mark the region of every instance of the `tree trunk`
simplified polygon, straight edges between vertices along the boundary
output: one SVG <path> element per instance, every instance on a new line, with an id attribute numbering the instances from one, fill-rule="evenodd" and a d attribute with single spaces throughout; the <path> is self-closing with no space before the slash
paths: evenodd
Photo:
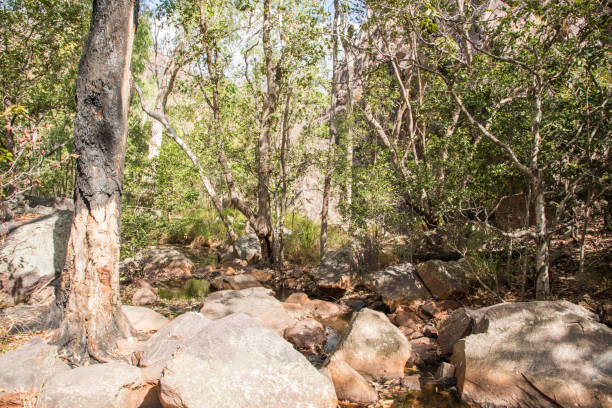
<path id="1" fill-rule="evenodd" d="M 58 301 L 64 312 L 56 344 L 60 347 L 60 353 L 75 365 L 87 364 L 93 360 L 101 362 L 120 358 L 116 353 L 117 339 L 131 335 L 131 328 L 121 309 L 119 293 L 119 278 L 120 220 L 124 162 L 128 125 L 127 114 L 129 105 L 132 46 L 139 0 L 94 0 L 90 31 L 83 48 L 76 85 L 76 113 L 74 136 L 76 152 L 79 156 L 75 189 L 75 213 L 67 250 L 66 265 L 62 273 L 61 290 Z"/>
<path id="2" fill-rule="evenodd" d="M 163 131 L 163 126 L 158 120 L 153 120 L 151 130 L 151 135 L 148 148 L 148 159 L 151 160 L 159 156 L 162 143 Z M 160 103 L 156 103 L 155 107 L 155 111 L 159 112 L 163 110 Z"/>
<path id="3" fill-rule="evenodd" d="M 535 239 L 536 243 L 536 300 L 547 300 L 550 296 L 549 269 L 549 240 L 547 232 L 547 223 L 546 219 L 544 193 L 539 185 L 534 187 L 534 191 L 536 191 L 535 202 L 535 217 L 536 235 Z"/>
<path id="4" fill-rule="evenodd" d="M 337 26 L 339 14 L 339 0 L 334 0 L 334 16 L 332 24 L 333 47 L 332 52 L 332 70 L 331 93 L 331 100 L 329 126 L 329 144 L 322 201 L 320 241 L 320 258 L 322 259 L 326 252 L 328 222 L 329 198 L 331 191 L 331 182 L 333 158 L 333 144 L 337 139 L 337 132 L 335 120 L 335 115 L 337 92 L 338 39 Z"/>

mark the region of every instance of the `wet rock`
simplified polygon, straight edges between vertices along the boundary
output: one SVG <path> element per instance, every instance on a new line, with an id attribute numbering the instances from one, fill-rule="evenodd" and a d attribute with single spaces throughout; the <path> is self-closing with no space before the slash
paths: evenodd
<path id="1" fill-rule="evenodd" d="M 401 381 L 401 385 L 408 391 L 415 392 L 421 391 L 420 376 L 418 375 L 412 375 L 404 377 Z"/>
<path id="2" fill-rule="evenodd" d="M 342 401 L 348 401 L 366 405 L 374 403 L 378 400 L 378 395 L 374 387 L 367 382 L 363 377 L 348 364 L 344 361 L 332 357 L 326 367 L 330 374 L 335 390 L 338 399 Z"/>
<path id="3" fill-rule="evenodd" d="M 106 363 L 80 367 L 58 373 L 48 380 L 39 399 L 39 405 L 46 408 L 74 408 L 78 407 L 97 408 L 136 408 L 140 406 L 150 388 L 143 381 L 140 368 L 123 363 Z"/>
<path id="4" fill-rule="evenodd" d="M 138 332 L 147 333 L 153 332 L 158 330 L 169 322 L 167 318 L 160 314 L 146 307 L 122 305 L 122 309 L 132 327 Z"/>
<path id="5" fill-rule="evenodd" d="M 14 304 L 27 301 L 33 293 L 49 284 L 60 273 L 64 266 L 67 246 L 73 215 L 72 211 L 67 211 L 44 207 L 39 207 L 40 211 L 45 210 L 38 218 L 26 221 L 9 233 L 0 249 L 0 291 L 6 297 L 12 298 Z M 4 301 L 7 306 L 11 302 Z"/>
<path id="6" fill-rule="evenodd" d="M 314 350 L 323 346 L 326 340 L 325 329 L 323 325 L 317 321 L 311 318 L 298 321 L 294 326 L 285 329 L 284 336 L 287 340 L 300 349 L 305 349 Z"/>
<path id="7" fill-rule="evenodd" d="M 257 287 L 261 286 L 260 282 L 257 279 L 250 275 L 234 275 L 232 276 L 222 276 L 218 277 L 212 281 L 212 285 L 219 290 L 239 290 L 253 287 Z"/>
<path id="8" fill-rule="evenodd" d="M 320 265 L 313 271 L 313 277 L 318 291 L 325 295 L 340 297 L 350 288 L 356 285 L 360 280 L 360 268 L 364 265 L 365 261 L 362 246 L 354 242 L 338 250 L 327 253 L 322 259 Z"/>
<path id="9" fill-rule="evenodd" d="M 377 380 L 383 380 L 404 377 L 404 367 L 411 353 L 410 345 L 398 328 L 394 326 L 384 314 L 366 308 L 354 314 L 351 320 L 340 345 L 333 357 L 346 361 L 351 367 L 364 376 Z"/>
<path id="10" fill-rule="evenodd" d="M 295 319 L 291 318 L 285 310 L 280 302 L 272 296 L 272 291 L 262 287 L 256 287 L 240 290 L 226 290 L 212 293 L 205 299 L 200 312 L 204 317 L 213 320 L 219 319 L 234 313 L 243 313 L 255 319 L 265 326 L 282 335 L 285 329 L 292 326 L 296 323 Z"/>
<path id="11" fill-rule="evenodd" d="M 68 366 L 60 362 L 57 358 L 57 346 L 47 345 L 43 339 L 39 337 L 35 337 L 15 350 L 0 355 L 0 396 L 4 393 L 23 392 L 31 392 L 38 393 L 45 382 L 51 377 L 65 370 L 69 370 Z"/>
<path id="12" fill-rule="evenodd" d="M 145 279 L 154 282 L 160 282 L 188 278 L 195 272 L 195 265 L 184 255 L 175 249 L 162 247 L 152 247 L 146 251 L 142 258 L 142 268 Z"/>
<path id="13" fill-rule="evenodd" d="M 471 334 L 457 342 L 454 347 L 451 362 L 456 366 L 457 388 L 463 400 L 476 404 L 489 407 L 592 407 L 612 407 L 612 330 L 604 325 L 597 323 L 597 317 L 580 306 L 564 301 L 549 302 L 532 302 L 504 303 L 472 311 Z"/>
<path id="14" fill-rule="evenodd" d="M 410 263 L 406 263 L 398 265 L 391 266 L 383 270 L 370 274 L 364 283 L 368 287 L 379 295 L 387 306 L 392 310 L 396 309 L 400 305 L 409 305 L 415 301 L 427 299 L 431 296 L 429 292 L 419 277 L 416 272 L 416 267 Z"/>
<path id="15" fill-rule="evenodd" d="M 464 296 L 467 292 L 467 282 L 465 278 L 465 272 L 460 263 L 453 261 L 445 262 L 437 260 L 431 260 L 420 264 L 417 267 L 418 274 L 433 296 L 439 299 L 450 299 Z"/>
<path id="16" fill-rule="evenodd" d="M 231 408 L 235 407 L 272 408 L 290 407 L 301 408 L 326 408 L 336 407 L 336 397 L 332 382 L 319 372 L 298 352 L 286 341 L 253 319 L 243 314 L 234 314 L 210 323 L 206 330 L 175 353 L 167 364 L 160 382 L 160 400 L 165 408 Z"/>
<path id="17" fill-rule="evenodd" d="M 139 287 L 134 293 L 132 297 L 132 305 L 139 306 L 154 305 L 159 303 L 159 298 L 157 289 L 153 288 L 150 284 L 145 281 L 139 281 Z"/>

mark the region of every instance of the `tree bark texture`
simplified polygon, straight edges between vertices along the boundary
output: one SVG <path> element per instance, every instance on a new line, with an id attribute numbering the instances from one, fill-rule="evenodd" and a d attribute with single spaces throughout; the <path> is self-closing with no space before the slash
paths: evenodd
<path id="1" fill-rule="evenodd" d="M 94 0 L 90 31 L 83 48 L 76 85 L 76 116 L 74 128 L 75 149 L 78 156 L 75 195 L 75 211 L 58 301 L 64 312 L 56 344 L 60 347 L 60 353 L 73 364 L 80 365 L 117 359 L 117 339 L 131 335 L 131 326 L 122 312 L 119 294 L 119 279 L 120 221 L 124 163 L 128 125 L 127 114 L 129 108 L 132 46 L 138 9 L 138 0 Z"/>

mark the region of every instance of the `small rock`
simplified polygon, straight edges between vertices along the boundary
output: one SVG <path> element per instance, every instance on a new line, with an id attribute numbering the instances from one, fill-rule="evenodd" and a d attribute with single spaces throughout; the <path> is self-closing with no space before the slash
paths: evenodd
<path id="1" fill-rule="evenodd" d="M 421 391 L 420 376 L 418 375 L 412 375 L 404 377 L 401 381 L 401 385 L 408 391 L 415 392 Z"/>
<path id="2" fill-rule="evenodd" d="M 410 340 L 410 344 L 412 352 L 406 364 L 420 366 L 434 364 L 439 361 L 438 352 L 438 348 L 434 340 L 428 337 L 421 337 Z"/>
<path id="3" fill-rule="evenodd" d="M 212 285 L 219 290 L 239 290 L 248 288 L 261 286 L 260 282 L 251 275 L 239 275 L 229 276 L 221 276 L 217 278 L 212 281 Z"/>
<path id="4" fill-rule="evenodd" d="M 346 333 L 338 349 L 334 355 L 338 359 L 344 360 L 354 369 L 361 374 L 376 380 L 385 380 L 403 377 L 405 364 L 411 354 L 410 344 L 398 328 L 394 326 L 384 314 L 366 308 L 354 314 L 345 333 Z"/>
<path id="5" fill-rule="evenodd" d="M 362 299 L 356 298 L 351 298 L 343 301 L 343 303 L 351 309 L 355 311 L 359 311 L 367 306 L 366 302 Z"/>
<path id="6" fill-rule="evenodd" d="M 423 334 L 428 337 L 433 338 L 437 338 L 438 334 L 438 329 L 437 331 L 436 327 L 431 324 L 426 324 L 422 329 Z"/>
<path id="7" fill-rule="evenodd" d="M 284 337 L 290 342 L 300 349 L 305 349 L 314 350 L 319 347 L 322 347 L 326 340 L 325 330 L 322 324 L 312 318 L 309 318 L 299 321 L 293 326 L 285 330 Z"/>
<path id="8" fill-rule="evenodd" d="M 285 299 L 285 303 L 293 303 L 297 304 L 304 305 L 310 301 L 310 300 L 307 294 L 299 292 L 295 292 L 297 293 L 293 293 L 290 295 Z"/>
<path id="9" fill-rule="evenodd" d="M 331 358 L 329 363 L 326 367 L 330 374 L 336 393 L 338 399 L 342 401 L 348 401 L 365 405 L 375 403 L 378 399 L 378 395 L 375 389 L 356 371 L 348 364 L 344 361 L 335 358 Z"/>
<path id="10" fill-rule="evenodd" d="M 436 371 L 435 377 L 437 381 L 443 382 L 448 380 L 454 378 L 455 372 L 455 366 L 452 364 L 446 362 L 442 362 L 438 367 Z"/>
<path id="11" fill-rule="evenodd" d="M 170 321 L 162 315 L 146 307 L 122 305 L 122 309 L 131 325 L 136 331 L 146 333 L 154 332 L 158 330 Z"/>
<path id="12" fill-rule="evenodd" d="M 256 279 L 258 281 L 262 283 L 265 283 L 270 281 L 274 276 L 274 275 L 271 271 L 267 270 L 262 270 L 256 269 L 251 271 L 249 275 Z"/>
<path id="13" fill-rule="evenodd" d="M 393 314 L 389 316 L 391 320 L 395 325 L 405 327 L 416 329 L 418 321 L 420 320 L 414 312 L 407 310 L 402 309 L 404 308 L 399 307 Z"/>
<path id="14" fill-rule="evenodd" d="M 140 281 L 139 284 L 140 287 L 135 291 L 132 297 L 132 305 L 137 306 L 155 305 L 155 304 L 159 303 L 159 297 L 157 291 L 157 289 L 153 288 L 150 284 L 145 281 Z"/>

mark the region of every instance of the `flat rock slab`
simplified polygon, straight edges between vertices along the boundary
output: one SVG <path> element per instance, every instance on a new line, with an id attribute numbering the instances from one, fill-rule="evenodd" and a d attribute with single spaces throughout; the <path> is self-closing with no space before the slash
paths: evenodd
<path id="1" fill-rule="evenodd" d="M 245 314 L 234 314 L 210 323 L 206 330 L 179 350 L 167 364 L 160 382 L 160 400 L 165 408 L 237 408 L 327 408 L 336 407 L 336 397 L 332 382 L 319 372 L 298 352 L 286 341 Z"/>
<path id="2" fill-rule="evenodd" d="M 395 310 L 399 305 L 409 305 L 415 301 L 429 299 L 431 295 L 417 273 L 417 269 L 415 265 L 411 263 L 406 263 L 398 265 L 392 266 L 385 269 L 373 273 L 369 275 L 365 282 L 368 287 L 381 296 L 383 301 L 391 310 Z"/>
<path id="3" fill-rule="evenodd" d="M 456 367 L 457 387 L 462 398 L 467 401 L 482 406 L 498 408 L 538 407 L 551 408 L 565 407 L 596 408 L 612 407 L 612 329 L 596 322 L 596 317 L 581 307 L 564 301 L 550 302 L 534 302 L 504 303 L 474 311 L 471 326 L 471 334 L 457 342 L 454 347 L 451 361 Z"/>
<path id="4" fill-rule="evenodd" d="M 51 377 L 65 370 L 69 370 L 68 366 L 60 362 L 57 358 L 57 346 L 47 345 L 43 339 L 39 337 L 35 337 L 15 350 L 0 355 L 0 396 L 4 393 L 23 392 L 28 392 L 33 391 L 37 394 L 45 382 Z"/>
<path id="5" fill-rule="evenodd" d="M 167 318 L 160 314 L 146 307 L 123 305 L 122 309 L 128 320 L 134 329 L 139 332 L 147 333 L 159 330 L 170 321 Z"/>
<path id="6" fill-rule="evenodd" d="M 215 292 L 206 297 L 200 312 L 203 316 L 209 319 L 214 320 L 236 313 L 243 313 L 253 318 L 258 321 L 263 325 L 282 335 L 285 329 L 294 325 L 297 321 L 289 316 L 283 307 L 282 303 L 272 296 L 272 291 L 262 287 L 255 287 L 241 290 L 227 290 Z"/>
<path id="7" fill-rule="evenodd" d="M 346 361 L 351 367 L 364 376 L 377 380 L 384 380 L 404 377 L 404 366 L 411 355 L 411 347 L 407 340 L 398 328 L 391 323 L 385 314 L 366 308 L 353 315 L 343 338 L 333 358 Z"/>
<path id="8" fill-rule="evenodd" d="M 140 406 L 149 388 L 143 382 L 140 368 L 123 363 L 106 363 L 80 367 L 62 372 L 49 379 L 39 398 L 39 406 L 46 408 L 135 408 Z"/>

